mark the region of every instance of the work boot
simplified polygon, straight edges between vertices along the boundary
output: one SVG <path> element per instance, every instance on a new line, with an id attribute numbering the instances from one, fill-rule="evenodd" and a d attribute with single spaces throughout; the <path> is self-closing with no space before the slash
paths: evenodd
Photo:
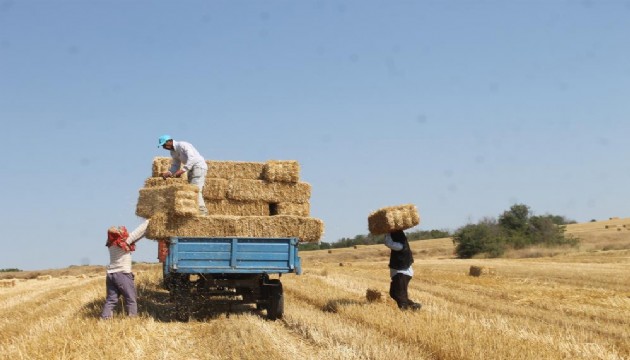
<path id="1" fill-rule="evenodd" d="M 407 302 L 408 303 L 401 306 L 400 307 L 401 310 L 409 310 L 413 311 L 420 310 L 422 306 L 421 304 L 413 302 L 413 301 L 410 300 Z"/>

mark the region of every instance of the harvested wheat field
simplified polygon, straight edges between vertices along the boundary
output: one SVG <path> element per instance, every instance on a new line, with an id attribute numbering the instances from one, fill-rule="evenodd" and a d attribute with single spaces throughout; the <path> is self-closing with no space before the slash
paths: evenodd
<path id="1" fill-rule="evenodd" d="M 411 242 L 415 258 L 415 275 L 409 286 L 411 298 L 424 304 L 419 312 L 400 312 L 387 295 L 389 283 L 387 264 L 388 250 L 382 245 L 308 252 L 302 252 L 304 275 L 284 275 L 285 312 L 282 320 L 270 321 L 252 306 L 234 307 L 228 316 L 226 309 L 200 303 L 191 322 L 176 322 L 168 293 L 160 287 L 161 269 L 159 264 L 136 264 L 140 317 L 133 319 L 124 318 L 119 307 L 113 321 L 97 320 L 105 294 L 104 270 L 92 267 L 69 272 L 61 270 L 31 274 L 22 273 L 13 286 L 0 288 L 0 359 L 411 359 L 630 359 L 630 231 L 606 232 L 605 224 L 589 224 L 591 232 L 582 224 L 574 225 L 583 241 L 580 249 L 560 249 L 545 257 L 458 260 L 452 258 L 453 246 L 450 238 Z M 494 273 L 469 276 L 471 266 L 492 268 Z M 385 301 L 367 301 L 367 289 L 382 292 Z M 35 278 L 42 275 L 52 275 L 52 279 L 42 281 Z M 1 279 L 11 279 L 12 273 L 6 273 Z M 147 240 L 143 246 L 158 246 Z"/>

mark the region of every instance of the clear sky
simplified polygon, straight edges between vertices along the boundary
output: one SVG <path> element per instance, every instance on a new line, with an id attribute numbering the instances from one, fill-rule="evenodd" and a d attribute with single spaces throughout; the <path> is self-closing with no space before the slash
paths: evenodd
<path id="1" fill-rule="evenodd" d="M 489 216 L 494 218 L 517 202 L 527 204 L 535 214 L 562 215 L 580 222 L 630 216 L 630 99 L 630 1 L 253 1 L 106 1 L 0 0 L 0 118 L 4 156 L 2 163 L 0 225 L 2 229 L 0 268 L 45 269 L 88 264 L 107 265 L 106 230 L 111 225 L 137 226 L 142 220 L 134 215 L 138 191 L 151 173 L 152 158 L 169 154 L 155 145 L 162 133 L 193 143 L 208 160 L 266 161 L 272 159 L 299 160 L 302 179 L 312 185 L 311 213 L 326 223 L 324 242 L 367 233 L 367 215 L 380 207 L 409 203 L 417 204 L 421 217 L 420 230 L 456 228 Z M 157 243 L 144 239 L 133 257 L 137 261 L 156 261 Z"/>

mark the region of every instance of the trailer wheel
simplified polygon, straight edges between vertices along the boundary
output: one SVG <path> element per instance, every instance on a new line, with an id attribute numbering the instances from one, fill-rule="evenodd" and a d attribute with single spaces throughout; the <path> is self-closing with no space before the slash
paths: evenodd
<path id="1" fill-rule="evenodd" d="M 279 279 L 273 279 L 269 281 L 269 296 L 267 310 L 267 319 L 272 320 L 280 319 L 283 317 L 284 309 L 284 302 L 282 285 Z"/>

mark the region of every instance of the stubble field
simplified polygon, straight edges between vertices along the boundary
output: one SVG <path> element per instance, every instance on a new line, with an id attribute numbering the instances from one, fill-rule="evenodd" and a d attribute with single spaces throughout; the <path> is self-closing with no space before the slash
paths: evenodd
<path id="1" fill-rule="evenodd" d="M 277 321 L 266 321 L 264 314 L 247 305 L 230 309 L 201 307 L 189 323 L 176 321 L 168 293 L 160 287 L 161 269 L 160 264 L 139 264 L 135 266 L 140 316 L 133 319 L 125 318 L 118 307 L 116 319 L 109 321 L 97 320 L 106 293 L 103 267 L 78 267 L 29 273 L 2 274 L 3 279 L 14 278 L 13 286 L 0 287 L 0 359 L 417 359 L 630 359 L 630 218 L 607 221 L 569 226 L 569 231 L 583 239 L 580 249 L 536 249 L 508 254 L 512 258 L 459 260 L 452 257 L 454 246 L 449 238 L 412 242 L 415 275 L 410 284 L 410 297 L 424 305 L 419 312 L 401 312 L 390 299 L 369 304 L 365 297 L 367 289 L 380 290 L 386 298 L 389 285 L 388 250 L 382 245 L 301 253 L 304 275 L 284 275 L 285 317 Z M 468 276 L 470 265 L 488 266 L 495 270 L 494 275 Z M 146 240 L 141 246 L 158 246 Z"/>

